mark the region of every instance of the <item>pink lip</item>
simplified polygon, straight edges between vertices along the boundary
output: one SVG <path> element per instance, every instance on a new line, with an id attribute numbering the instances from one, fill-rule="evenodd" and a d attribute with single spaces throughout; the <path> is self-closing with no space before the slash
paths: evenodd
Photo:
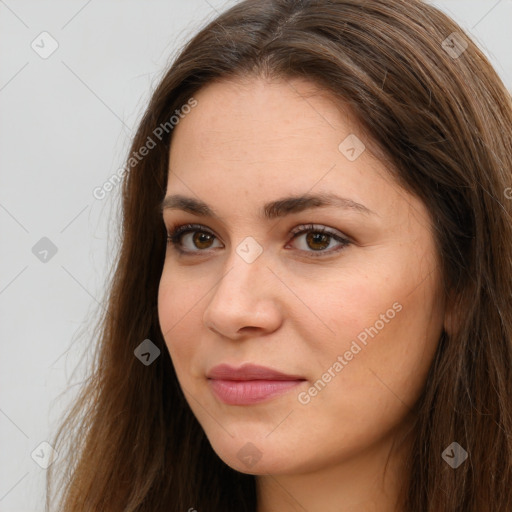
<path id="1" fill-rule="evenodd" d="M 248 364 L 235 368 L 225 364 L 221 364 L 213 368 L 207 375 L 212 390 L 220 400 L 229 405 L 248 405 L 260 402 L 282 394 L 306 380 L 302 377 L 297 375 L 290 375 L 265 367 Z"/>

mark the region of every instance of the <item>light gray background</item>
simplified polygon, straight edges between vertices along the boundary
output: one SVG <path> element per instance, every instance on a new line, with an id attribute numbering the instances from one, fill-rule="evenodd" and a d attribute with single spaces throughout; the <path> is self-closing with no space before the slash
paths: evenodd
<path id="1" fill-rule="evenodd" d="M 30 454 L 55 431 L 59 416 L 75 395 L 84 375 L 72 372 L 91 338 L 96 309 L 101 307 L 107 270 L 111 264 L 117 237 L 118 187 L 100 201 L 93 196 L 93 188 L 100 186 L 123 165 L 129 145 L 150 93 L 180 45 L 218 12 L 237 2 L 218 0 L 115 1 L 111 0 L 53 1 L 0 0 L 0 230 L 0 312 L 1 353 L 0 364 L 0 512 L 34 512 L 43 510 L 45 470 L 35 463 Z M 469 31 L 488 56 L 510 91 L 512 87 L 512 0 L 440 0 L 434 2 Z M 30 45 L 44 30 L 50 33 L 60 46 L 47 60 L 40 57 Z M 48 237 L 58 249 L 55 255 L 42 263 L 31 250 L 42 237 Z M 35 458 L 46 459 L 48 447 L 37 448 Z"/>

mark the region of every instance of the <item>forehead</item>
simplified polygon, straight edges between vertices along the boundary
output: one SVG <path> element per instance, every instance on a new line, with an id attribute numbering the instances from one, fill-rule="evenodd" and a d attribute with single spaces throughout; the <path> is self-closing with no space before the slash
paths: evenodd
<path id="1" fill-rule="evenodd" d="M 276 185 L 302 176 L 306 178 L 305 185 L 335 165 L 339 168 L 343 155 L 340 151 L 340 144 L 348 138 L 366 148 L 361 156 L 366 161 L 372 157 L 368 148 L 370 141 L 362 134 L 356 118 L 343 106 L 314 84 L 303 80 L 269 80 L 261 78 L 216 82 L 208 85 L 194 95 L 198 105 L 182 118 L 173 131 L 169 162 L 171 171 L 186 170 L 189 176 L 198 172 L 203 176 L 210 172 L 220 178 L 223 172 L 228 173 L 231 179 L 250 175 L 268 179 L 270 173 Z M 361 165 L 352 160 L 351 167 L 357 170 Z M 373 167 L 379 167 L 379 162 L 376 158 Z"/>
<path id="2" fill-rule="evenodd" d="M 415 210 L 421 210 L 421 205 L 395 182 L 386 163 L 374 155 L 375 145 L 368 139 L 354 115 L 314 84 L 301 80 L 271 80 L 254 78 L 241 81 L 223 81 L 210 84 L 194 95 L 198 105 L 184 116 L 174 129 L 170 151 L 167 193 L 195 196 L 214 206 L 224 216 L 228 209 L 240 212 L 259 212 L 264 204 L 280 198 L 310 193 L 335 193 L 361 204 L 381 216 L 400 215 L 414 202 Z"/>
<path id="3" fill-rule="evenodd" d="M 270 80 L 256 77 L 251 79 L 220 81 L 208 85 L 195 94 L 198 105 L 174 129 L 171 157 L 184 137 L 188 143 L 202 150 L 203 157 L 209 156 L 212 150 L 216 154 L 229 150 L 235 158 L 271 158 L 279 151 L 287 153 L 289 158 L 293 158 L 293 150 L 302 153 L 316 150 L 322 138 L 324 148 L 337 149 L 340 134 L 360 132 L 356 119 L 345 106 L 336 101 L 324 90 L 312 83 L 302 80 L 278 79 Z M 304 149 L 303 140 L 308 140 L 309 144 Z M 266 153 L 260 153 L 264 146 Z M 240 140 L 245 144 L 240 147 Z"/>

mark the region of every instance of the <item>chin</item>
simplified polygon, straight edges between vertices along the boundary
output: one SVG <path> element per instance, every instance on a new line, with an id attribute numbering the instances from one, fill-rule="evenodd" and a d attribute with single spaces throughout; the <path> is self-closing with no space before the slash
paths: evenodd
<path id="1" fill-rule="evenodd" d="M 258 436 L 257 441 L 251 441 L 249 436 L 242 438 L 227 438 L 222 442 L 216 443 L 212 443 L 212 447 L 221 460 L 227 465 L 238 472 L 255 475 L 276 474 L 288 473 L 293 469 L 300 470 L 300 462 L 291 460 L 290 453 L 291 449 L 287 450 L 281 443 L 280 448 L 267 440 Z"/>

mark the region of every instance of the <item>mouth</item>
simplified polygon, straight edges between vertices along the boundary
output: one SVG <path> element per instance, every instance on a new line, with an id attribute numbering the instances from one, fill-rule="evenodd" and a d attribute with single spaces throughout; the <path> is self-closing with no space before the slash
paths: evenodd
<path id="1" fill-rule="evenodd" d="M 306 380 L 302 376 L 287 374 L 262 366 L 247 364 L 237 368 L 223 364 L 215 367 L 207 374 L 208 381 L 210 388 L 217 398 L 227 405 L 250 405 L 266 401 L 286 393 Z"/>

